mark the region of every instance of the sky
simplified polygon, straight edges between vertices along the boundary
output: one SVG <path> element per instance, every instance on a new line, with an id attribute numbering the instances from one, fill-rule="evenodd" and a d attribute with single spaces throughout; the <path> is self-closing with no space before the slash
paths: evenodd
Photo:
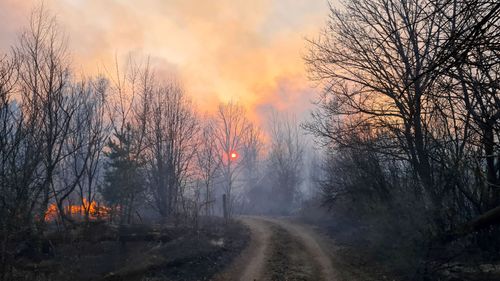
<path id="1" fill-rule="evenodd" d="M 114 67 L 115 58 L 123 62 L 130 56 L 141 59 L 149 57 L 153 66 L 160 69 L 160 73 L 172 73 L 177 76 L 199 109 L 209 112 L 214 111 L 220 102 L 237 101 L 246 107 L 250 118 L 259 123 L 263 123 L 271 109 L 295 114 L 300 121 L 307 116 L 318 89 L 309 81 L 303 57 L 308 51 L 307 38 L 316 38 L 327 20 L 328 10 L 328 0 L 84 0 L 45 0 L 44 4 L 57 18 L 59 24 L 67 37 L 74 68 L 79 72 L 91 75 L 105 72 Z M 0 51 L 6 52 L 17 39 L 19 31 L 27 24 L 30 11 L 41 2 L 37 0 L 0 0 Z"/>

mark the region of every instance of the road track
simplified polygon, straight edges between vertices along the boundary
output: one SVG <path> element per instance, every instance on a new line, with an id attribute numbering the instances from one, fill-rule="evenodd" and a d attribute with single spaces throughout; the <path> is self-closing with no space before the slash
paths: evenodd
<path id="1" fill-rule="evenodd" d="M 238 280 L 243 281 L 278 281 L 285 280 L 336 281 L 335 274 L 327 249 L 325 241 L 312 229 L 304 225 L 280 218 L 245 216 L 238 219 L 251 230 L 251 240 L 248 246 L 226 271 L 218 276 L 215 280 L 220 281 Z"/>

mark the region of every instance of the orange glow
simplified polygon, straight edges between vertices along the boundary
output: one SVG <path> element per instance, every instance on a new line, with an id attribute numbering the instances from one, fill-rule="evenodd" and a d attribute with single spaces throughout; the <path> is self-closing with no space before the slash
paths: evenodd
<path id="1" fill-rule="evenodd" d="M 53 0 L 43 2 L 50 11 L 57 15 L 58 22 L 67 37 L 75 74 L 92 75 L 101 74 L 113 76 L 116 58 L 122 66 L 131 56 L 141 64 L 149 56 L 151 66 L 156 70 L 158 77 L 167 77 L 172 74 L 179 77 L 189 95 L 195 100 L 200 111 L 210 113 L 216 110 L 219 102 L 238 101 L 246 108 L 250 119 L 260 125 L 265 124 L 268 112 L 273 109 L 283 112 L 294 112 L 298 117 L 307 116 L 315 90 L 311 88 L 303 58 L 309 48 L 304 38 L 315 38 L 320 31 L 329 12 L 326 0 L 224 0 L 204 1 L 190 0 L 98 1 Z M 0 52 L 10 50 L 9 44 L 14 43 L 17 37 L 15 32 L 27 24 L 27 18 L 36 1 L 2 0 L 0 4 L 0 14 L 9 24 L 0 25 Z"/>
<path id="2" fill-rule="evenodd" d="M 231 151 L 230 157 L 232 160 L 236 160 L 238 158 L 238 154 L 234 151 L 232 153 Z"/>
<path id="3" fill-rule="evenodd" d="M 80 205 L 69 205 L 64 207 L 64 213 L 69 216 L 82 219 L 85 215 L 86 210 L 89 210 L 89 220 L 94 220 L 103 219 L 109 216 L 110 208 L 105 206 L 100 205 L 94 201 L 89 203 L 86 199 L 83 199 L 83 203 Z M 45 221 L 54 221 L 58 219 L 59 213 L 58 206 L 53 202 L 48 208 L 45 214 Z"/>

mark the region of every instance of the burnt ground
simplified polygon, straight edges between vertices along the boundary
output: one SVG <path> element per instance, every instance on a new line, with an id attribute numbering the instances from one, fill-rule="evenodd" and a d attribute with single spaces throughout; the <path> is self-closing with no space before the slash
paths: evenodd
<path id="1" fill-rule="evenodd" d="M 395 281 L 418 280 L 463 281 L 500 281 L 500 261 L 495 258 L 490 258 L 486 255 L 475 250 L 451 250 L 456 246 L 451 244 L 446 247 L 440 246 L 434 250 L 429 270 L 424 273 L 418 271 L 418 265 L 407 257 L 415 254 L 410 247 L 403 248 L 399 243 L 388 241 L 383 236 L 375 240 L 368 239 L 365 233 L 370 229 L 351 224 L 328 221 L 314 221 L 303 218 L 299 219 L 322 236 L 330 238 L 322 241 L 330 241 L 325 247 L 329 249 L 333 266 L 336 271 L 336 281 Z M 421 245 L 424 250 L 428 245 Z"/>
<path id="2" fill-rule="evenodd" d="M 322 236 L 330 238 L 323 240 L 331 242 L 324 246 L 329 249 L 333 266 L 336 270 L 337 277 L 336 281 L 398 281 L 409 280 L 392 269 L 400 265 L 393 263 L 386 254 L 372 246 L 372 242 L 363 237 L 363 230 L 353 227 L 347 227 L 343 225 L 339 225 L 329 222 L 322 222 L 306 220 L 302 218 L 299 220 L 303 221 Z"/>
<path id="3" fill-rule="evenodd" d="M 50 249 L 47 253 L 35 257 L 26 252 L 16 257 L 15 266 L 12 270 L 15 280 L 60 281 L 114 280 L 135 281 L 151 280 L 180 281 L 210 280 L 213 275 L 224 268 L 246 247 L 249 240 L 249 231 L 245 226 L 237 222 L 232 222 L 225 224 L 221 219 L 211 218 L 210 222 L 204 224 L 197 229 L 179 226 L 160 226 L 142 225 L 117 227 L 104 224 L 96 224 L 89 227 L 81 228 L 77 227 L 63 233 L 51 233 L 43 243 L 48 245 Z M 28 243 L 23 247 L 28 249 L 34 246 Z"/>
<path id="4" fill-rule="evenodd" d="M 334 266 L 337 270 L 338 276 L 338 281 L 402 281 L 406 279 L 393 271 L 392 271 L 389 264 L 380 262 L 381 257 L 367 245 L 367 242 L 361 239 L 355 239 L 347 232 L 340 233 L 338 232 L 326 232 L 325 230 L 324 234 L 330 236 L 334 242 L 331 246 L 331 251 L 335 254 L 332 259 Z"/>
<path id="5" fill-rule="evenodd" d="M 167 245 L 158 249 L 158 254 L 165 259 L 165 263 L 161 266 L 156 266 L 145 275 L 141 280 L 181 280 L 186 281 L 207 280 L 211 280 L 214 275 L 222 270 L 230 264 L 237 255 L 247 246 L 249 239 L 248 229 L 238 223 L 232 223 L 225 227 L 221 226 L 213 228 L 213 225 L 210 231 L 204 231 L 173 241 Z"/>

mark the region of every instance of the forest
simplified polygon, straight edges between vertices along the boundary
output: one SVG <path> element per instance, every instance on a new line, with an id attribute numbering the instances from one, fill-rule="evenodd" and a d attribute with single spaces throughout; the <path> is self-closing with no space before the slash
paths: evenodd
<path id="1" fill-rule="evenodd" d="M 331 8 L 329 20 L 321 35 L 310 42 L 312 46 L 306 60 L 313 80 L 318 81 L 324 89 L 318 100 L 312 119 L 305 127 L 327 151 L 318 181 L 325 204 L 330 207 L 338 220 L 361 227 L 364 236 L 369 238 L 377 251 L 392 263 L 411 280 L 441 280 L 434 275 L 438 270 L 461 271 L 460 267 L 494 263 L 498 259 L 500 204 L 500 95 L 499 90 L 500 52 L 500 4 L 494 1 L 402 1 L 380 0 L 372 1 L 346 1 L 342 9 Z M 475 272 L 466 277 L 454 277 L 458 280 L 496 280 L 493 275 L 485 276 Z"/>
<path id="2" fill-rule="evenodd" d="M 29 24 L 20 35 L 18 43 L 0 59 L 0 128 L 0 193 L 1 281 L 16 277 L 17 258 L 26 254 L 35 260 L 54 251 L 47 233 L 68 233 L 78 227 L 88 229 L 100 224 L 125 225 L 161 223 L 198 229 L 200 217 L 222 216 L 227 222 L 237 213 L 250 212 L 288 214 L 295 208 L 302 164 L 303 143 L 299 133 L 299 125 L 292 115 L 275 112 L 270 115 L 268 143 L 264 154 L 261 129 L 250 121 L 243 106 L 233 101 L 220 104 L 213 114 L 199 112 L 196 105 L 184 90 L 182 84 L 175 76 L 159 76 L 146 58 L 131 58 L 105 74 L 93 77 L 77 74 L 72 69 L 70 54 L 56 17 L 42 5 L 31 12 Z M 78 239 L 92 239 L 88 233 Z M 273 186 L 272 191 L 257 186 Z M 66 237 L 65 242 L 75 239 Z M 267 197 L 270 201 L 261 201 Z"/>
<path id="3" fill-rule="evenodd" d="M 266 122 L 254 121 L 245 105 L 235 100 L 221 102 L 214 110 L 204 111 L 176 74 L 165 74 L 147 57 L 130 56 L 125 61 L 115 58 L 114 65 L 96 75 L 82 74 L 73 63 L 67 35 L 55 15 L 42 4 L 34 8 L 16 43 L 0 59 L 0 280 L 80 280 L 235 280 L 246 274 L 239 272 L 233 277 L 219 277 L 234 259 L 259 247 L 256 239 L 266 239 L 267 267 L 261 270 L 265 280 L 332 280 L 331 266 L 337 272 L 334 280 L 500 280 L 500 3 L 488 0 L 348 0 L 329 4 L 327 21 L 316 36 L 303 40 L 307 50 L 303 61 L 311 82 L 318 91 L 309 119 L 301 120 L 292 112 L 274 110 L 260 118 Z M 288 248 L 312 257 L 315 265 L 286 252 Z M 343 274 L 351 268 L 369 275 L 357 278 Z M 328 240 L 337 246 L 317 248 Z M 319 228 L 322 234 L 311 234 L 311 227 Z"/>

